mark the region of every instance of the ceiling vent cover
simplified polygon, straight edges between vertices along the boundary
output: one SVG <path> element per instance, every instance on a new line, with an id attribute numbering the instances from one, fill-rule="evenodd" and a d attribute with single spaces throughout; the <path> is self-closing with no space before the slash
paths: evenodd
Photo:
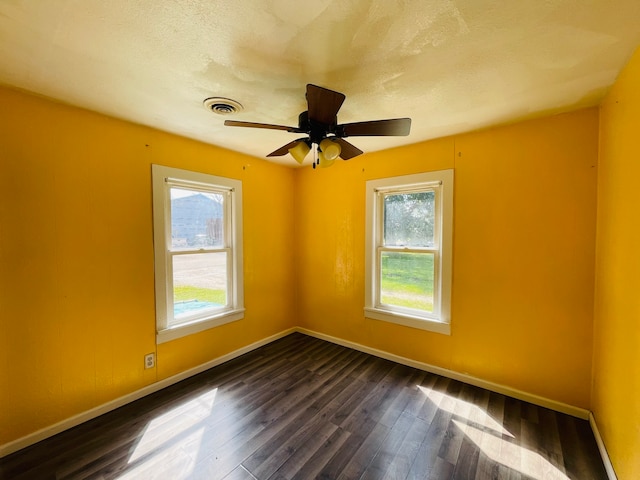
<path id="1" fill-rule="evenodd" d="M 210 97 L 205 99 L 203 103 L 206 108 L 211 111 L 217 114 L 224 115 L 235 113 L 243 110 L 243 106 L 238 102 L 232 99 L 221 97 Z"/>

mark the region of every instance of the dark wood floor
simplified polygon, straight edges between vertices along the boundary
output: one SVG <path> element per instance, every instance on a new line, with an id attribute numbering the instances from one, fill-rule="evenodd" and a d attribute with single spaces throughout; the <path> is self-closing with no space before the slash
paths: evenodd
<path id="1" fill-rule="evenodd" d="M 586 480 L 607 478 L 588 422 L 452 380 L 387 361 L 300 334 L 292 335 L 0 460 L 0 477 L 8 479 L 225 479 L 229 480 L 298 479 L 559 479 Z"/>

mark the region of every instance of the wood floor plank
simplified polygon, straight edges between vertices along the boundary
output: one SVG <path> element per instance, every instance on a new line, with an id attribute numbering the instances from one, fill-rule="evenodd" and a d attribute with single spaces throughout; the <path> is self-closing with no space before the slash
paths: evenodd
<path id="1" fill-rule="evenodd" d="M 254 455 L 242 463 L 256 478 L 272 478 L 278 471 L 278 476 L 284 476 L 288 478 L 286 474 L 287 470 L 293 470 L 294 474 L 313 454 L 323 443 L 335 433 L 338 428 L 329 422 L 319 422 L 315 423 L 308 423 L 294 432 L 285 430 L 286 440 L 274 449 L 269 449 L 270 454 L 267 458 L 257 459 L 261 462 L 254 466 Z"/>
<path id="2" fill-rule="evenodd" d="M 331 458 L 350 440 L 351 434 L 338 427 L 335 431 L 332 436 L 327 439 L 314 453 L 306 462 L 300 465 L 294 475 L 285 477 L 294 480 L 304 480 L 312 478 L 323 478 L 322 471 L 330 458 Z M 337 478 L 335 476 L 331 478 Z"/>
<path id="3" fill-rule="evenodd" d="M 453 478 L 454 471 L 455 465 L 439 457 L 437 457 L 433 466 L 428 473 L 427 480 L 449 480 Z"/>
<path id="4" fill-rule="evenodd" d="M 281 339 L 0 460 L 0 477 L 13 480 L 50 479 L 215 479 L 238 480 L 377 479 L 398 480 L 429 479 L 522 480 L 550 478 L 557 479 L 603 480 L 607 478 L 588 422 L 429 373 L 296 333 Z"/>
<path id="5" fill-rule="evenodd" d="M 273 449 L 280 446 L 282 441 L 287 438 L 313 417 L 319 414 L 320 403 L 324 404 L 339 395 L 344 395 L 359 385 L 353 383 L 349 378 L 343 377 L 344 386 L 339 383 L 333 387 L 336 391 L 328 389 L 324 395 L 320 395 L 322 388 L 313 389 L 307 384 L 307 390 L 301 389 L 297 393 L 307 393 L 304 398 L 296 397 L 296 391 L 288 390 L 287 401 L 280 403 L 281 414 L 271 419 L 263 419 L 260 423 L 268 425 L 272 428 L 262 430 L 253 438 L 242 446 L 241 451 L 237 451 L 230 457 L 243 462 L 244 466 L 251 472 L 266 458 L 273 454 Z M 307 371 L 307 376 L 315 379 L 316 383 L 322 382 L 322 386 L 326 389 L 328 385 L 332 385 L 332 379 L 316 376 Z M 289 424 L 277 421 L 286 414 Z M 293 415 L 292 410 L 296 405 L 298 414 Z M 336 369 L 336 374 L 340 373 L 342 369 Z M 245 453 L 248 459 L 242 458 Z M 215 470 L 220 471 L 219 466 Z M 346 388 L 348 383 L 350 387 Z"/>
<path id="6" fill-rule="evenodd" d="M 440 451 L 441 445 L 452 419 L 452 413 L 442 410 L 437 410 L 432 420 L 428 423 L 428 427 L 422 440 L 418 453 L 413 460 L 407 479 L 415 480 L 425 478 L 425 475 L 432 471 L 438 459 L 438 452 Z"/>
<path id="7" fill-rule="evenodd" d="M 225 480 L 256 480 L 256 478 L 240 465 L 236 468 L 223 479 Z"/>
<path id="8" fill-rule="evenodd" d="M 589 430 L 587 422 L 581 422 L 572 417 L 564 416 L 558 416 L 557 420 L 559 431 L 560 441 L 562 448 L 565 469 L 570 478 L 578 478 L 588 480 L 601 477 L 604 468 L 601 461 L 598 461 L 598 454 L 597 449 L 590 440 Z"/>
<path id="9" fill-rule="evenodd" d="M 359 479 L 367 468 L 372 459 L 378 451 L 388 435 L 390 429 L 386 426 L 372 421 L 368 425 L 373 427 L 362 440 L 357 449 L 346 463 L 344 468 L 339 474 L 337 478 L 340 480 L 352 480 Z"/>
<path id="10" fill-rule="evenodd" d="M 413 418 L 408 415 L 401 415 L 397 419 L 393 426 L 390 427 L 389 433 L 365 470 L 361 478 L 371 480 L 376 480 L 384 478 L 387 474 L 395 470 L 395 466 L 392 461 L 396 458 L 413 422 Z"/>
<path id="11" fill-rule="evenodd" d="M 449 424 L 439 448 L 438 456 L 451 464 L 455 464 L 458 458 L 464 436 L 464 432 L 461 427 L 466 424 L 466 419 L 469 413 L 469 407 L 462 402 L 457 401 L 459 395 L 463 388 L 462 384 L 455 382 L 450 382 L 443 399 L 438 407 L 452 413 L 452 420 Z"/>
<path id="12" fill-rule="evenodd" d="M 337 385 L 335 390 L 330 390 L 318 398 L 312 400 L 311 404 L 304 404 L 298 407 L 298 413 L 268 442 L 246 459 L 243 464 L 251 473 L 262 478 L 266 478 L 270 476 L 291 456 L 296 452 L 296 445 L 305 443 L 309 435 L 326 428 L 327 436 L 331 435 L 338 427 L 330 422 L 323 421 L 325 417 L 331 413 L 331 409 L 326 407 L 331 404 L 334 397 L 341 391 L 348 391 L 349 379 L 345 377 Z"/>
<path id="13" fill-rule="evenodd" d="M 478 446 L 466 436 L 462 441 L 459 452 L 453 471 L 452 478 L 457 479 L 465 480 L 474 478 L 479 460 L 480 451 Z"/>
<path id="14" fill-rule="evenodd" d="M 364 419 L 370 417 L 373 421 L 378 422 L 381 420 L 393 402 L 397 397 L 398 391 L 403 387 L 397 384 L 397 374 L 399 370 L 402 370 L 402 366 L 396 365 L 391 365 L 386 374 L 374 383 L 368 382 L 370 386 L 361 402 L 357 405 L 350 407 L 351 413 L 339 424 L 346 430 L 352 432 L 357 429 Z M 388 418 L 386 423 L 391 424 L 395 423 L 394 418 Z M 397 409 L 389 414 L 398 416 L 400 413 Z"/>
<path id="15" fill-rule="evenodd" d="M 300 418 L 300 415 L 307 415 L 305 409 L 298 417 L 288 418 L 289 410 L 302 401 L 305 407 L 312 403 L 314 399 L 308 396 L 301 399 L 298 395 L 302 392 L 302 387 L 312 385 L 308 381 L 303 384 L 298 383 L 286 391 L 293 396 L 278 397 L 276 402 L 270 401 L 268 406 L 258 409 L 260 416 L 251 425 L 263 428 L 254 428 L 255 435 L 245 433 L 239 438 L 239 442 L 227 442 L 215 450 L 215 455 L 208 455 L 204 461 L 205 466 L 203 470 L 207 476 L 202 478 L 220 478 L 221 474 L 231 470 L 237 464 L 243 463 L 247 468 L 246 457 L 254 456 L 254 462 L 258 463 L 263 459 L 268 457 L 268 453 L 271 446 L 278 446 L 278 440 L 282 440 L 281 433 L 290 423 L 300 422 L 295 426 L 304 424 L 305 418 Z"/>
<path id="16" fill-rule="evenodd" d="M 424 432 L 428 431 L 428 424 L 424 421 L 418 418 L 410 416 L 411 414 L 405 411 L 405 415 L 409 415 L 412 420 L 405 437 L 393 458 L 389 460 L 389 464 L 384 476 L 385 480 L 403 480 L 408 477 L 414 459 L 420 453 L 420 449 L 424 436 Z"/>
<path id="17" fill-rule="evenodd" d="M 349 433 L 329 422 L 318 422 L 313 429 L 289 443 L 297 445 L 272 475 L 260 474 L 260 478 L 278 479 L 305 478 L 314 478 L 326 461 L 348 437 Z"/>
<path id="18" fill-rule="evenodd" d="M 348 434 L 348 441 L 345 441 L 328 459 L 324 465 L 322 465 L 317 474 L 317 478 L 326 480 L 337 479 L 344 470 L 347 464 L 352 461 L 353 457 L 376 426 L 376 423 L 367 418 L 356 433 L 347 432 L 341 428 L 339 430 Z"/>

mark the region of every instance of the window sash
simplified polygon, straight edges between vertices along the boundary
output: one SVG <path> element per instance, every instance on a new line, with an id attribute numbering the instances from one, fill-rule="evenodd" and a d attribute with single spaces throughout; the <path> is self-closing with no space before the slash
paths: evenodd
<path id="1" fill-rule="evenodd" d="M 166 178 L 164 192 L 166 205 L 165 212 L 165 223 L 167 232 L 165 236 L 167 292 L 166 297 L 166 328 L 204 320 L 214 314 L 231 310 L 233 306 L 234 291 L 233 286 L 233 259 L 231 243 L 232 236 L 230 233 L 233 227 L 231 211 L 233 188 L 221 188 L 202 183 L 170 178 Z M 225 269 L 226 283 L 225 287 L 226 301 L 224 306 L 201 309 L 190 315 L 183 316 L 178 319 L 175 315 L 175 302 L 174 298 L 175 282 L 173 267 L 173 256 L 206 254 L 226 252 L 226 262 Z M 223 196 L 222 215 L 222 247 L 205 246 L 196 248 L 177 248 L 172 246 L 172 226 L 173 214 L 171 192 L 172 187 L 197 193 L 211 193 Z"/>
<path id="2" fill-rule="evenodd" d="M 166 178 L 163 191 L 164 195 L 165 213 L 165 248 L 169 251 L 174 252 L 212 250 L 220 248 L 232 248 L 233 244 L 233 238 L 232 233 L 234 228 L 232 210 L 234 189 L 230 188 L 225 188 L 192 182 Z M 171 188 L 178 188 L 182 190 L 188 190 L 200 193 L 207 193 L 220 195 L 223 197 L 222 214 L 222 247 L 214 246 L 205 246 L 192 249 L 184 248 L 176 248 L 172 246 L 172 219 L 173 215 L 171 199 Z"/>
<path id="3" fill-rule="evenodd" d="M 453 170 L 436 171 L 367 181 L 367 195 L 366 216 L 367 230 L 366 240 L 365 317 L 373 319 L 387 321 L 407 326 L 450 335 L 451 266 L 452 268 Z M 433 310 L 407 307 L 399 305 L 389 305 L 382 302 L 382 278 L 383 272 L 382 257 L 389 252 L 402 253 L 433 254 Z M 384 245 L 385 201 L 386 195 L 419 193 L 434 191 L 434 246 L 391 245 Z M 386 300 L 388 295 L 394 290 L 392 286 L 385 294 Z M 398 303 L 403 303 L 402 299 L 398 297 Z"/>
<path id="4" fill-rule="evenodd" d="M 440 318 L 441 311 L 440 290 L 441 281 L 440 268 L 441 257 L 439 248 L 429 247 L 398 247 L 376 246 L 375 280 L 374 303 L 375 308 L 391 311 L 398 311 L 413 315 L 432 319 L 436 319 Z M 427 310 L 382 303 L 382 277 L 383 273 L 382 262 L 382 257 L 385 252 L 404 253 L 433 254 L 433 312 Z"/>
<path id="5" fill-rule="evenodd" d="M 156 279 L 156 309 L 157 341 L 161 343 L 240 319 L 244 318 L 242 239 L 242 182 L 238 180 L 156 165 L 152 165 L 153 188 L 154 232 Z M 224 254 L 224 271 L 225 305 L 199 308 L 195 308 L 193 316 L 183 311 L 177 317 L 175 310 L 174 285 L 174 260 L 181 255 L 201 255 Z M 190 246 L 174 246 L 172 241 L 171 208 L 171 188 L 203 193 L 211 193 L 222 196 L 221 244 L 216 240 L 216 245 Z M 214 302 L 223 297 L 213 294 Z"/>
<path id="6" fill-rule="evenodd" d="M 167 327 L 171 327 L 188 323 L 196 322 L 209 317 L 213 314 L 229 311 L 233 309 L 234 288 L 233 273 L 233 252 L 231 248 L 219 248 L 217 249 L 206 249 L 187 251 L 168 251 L 167 254 Z M 225 304 L 221 306 L 214 306 L 204 309 L 200 309 L 192 314 L 182 316 L 176 319 L 175 312 L 175 279 L 173 267 L 174 263 L 173 259 L 177 256 L 190 255 L 206 255 L 212 253 L 225 253 L 226 258 L 225 267 Z"/>
<path id="7" fill-rule="evenodd" d="M 433 239 L 434 245 L 431 247 L 419 247 L 407 245 L 406 248 L 429 248 L 440 249 L 441 229 L 441 188 L 442 182 L 431 182 L 421 185 L 415 185 L 407 188 L 406 190 L 400 187 L 395 187 L 388 189 L 376 189 L 376 233 L 375 244 L 379 247 L 383 246 L 386 248 L 405 248 L 405 246 L 390 246 L 385 245 L 384 231 L 385 219 L 385 200 L 387 196 L 403 194 L 421 193 L 434 192 L 434 224 Z"/>
<path id="8" fill-rule="evenodd" d="M 388 188 L 379 188 L 375 190 L 377 205 L 375 219 L 377 228 L 376 229 L 375 245 L 376 251 L 375 274 L 374 306 L 381 309 L 408 313 L 422 317 L 434 319 L 439 318 L 440 314 L 439 287 L 440 244 L 441 226 L 441 181 L 436 181 L 407 186 L 395 186 Z M 433 312 L 394 305 L 390 305 L 382 303 L 382 256 L 384 251 L 393 252 L 420 253 L 434 253 L 434 275 Z M 385 221 L 385 200 L 387 196 L 403 194 L 421 193 L 434 192 L 434 224 L 433 239 L 434 245 L 430 247 L 396 246 L 385 245 L 384 229 Z"/>

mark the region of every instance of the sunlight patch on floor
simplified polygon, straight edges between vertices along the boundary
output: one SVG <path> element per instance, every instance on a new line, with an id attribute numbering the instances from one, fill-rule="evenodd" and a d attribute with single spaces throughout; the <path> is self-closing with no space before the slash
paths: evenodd
<path id="1" fill-rule="evenodd" d="M 193 445 L 199 445 L 205 430 L 201 423 L 210 416 L 216 399 L 217 387 L 204 393 L 168 411 L 153 419 L 146 427 L 130 457 L 128 463 L 132 468 L 119 478 L 123 480 L 129 478 L 142 478 L 143 472 L 152 469 L 154 465 L 162 471 L 173 465 L 186 475 L 191 474 L 198 451 L 193 449 Z"/>
<path id="2" fill-rule="evenodd" d="M 468 421 L 499 433 L 501 435 L 507 435 L 513 438 L 514 436 L 509 432 L 499 423 L 478 406 L 471 403 L 435 390 L 421 386 L 417 386 L 437 407 L 454 415 L 465 418 Z"/>
<path id="3" fill-rule="evenodd" d="M 138 461 L 130 461 L 131 468 L 116 478 L 119 480 L 134 480 L 158 478 L 159 479 L 169 478 L 172 480 L 185 480 L 190 478 L 195 466 L 197 455 L 189 453 L 189 449 L 183 449 L 182 444 L 189 443 L 199 444 L 204 434 L 205 428 L 201 427 L 196 430 L 187 434 L 182 437 L 180 442 L 173 443 L 165 448 L 159 448 L 151 451 L 147 454 L 143 456 L 138 456 Z"/>
<path id="4" fill-rule="evenodd" d="M 467 437 L 476 444 L 483 453 L 493 461 L 501 463 L 507 467 L 534 479 L 539 480 L 570 480 L 566 475 L 541 455 L 528 449 L 512 443 L 491 432 L 485 431 L 459 421 L 453 419 L 453 423 L 464 432 Z"/>

